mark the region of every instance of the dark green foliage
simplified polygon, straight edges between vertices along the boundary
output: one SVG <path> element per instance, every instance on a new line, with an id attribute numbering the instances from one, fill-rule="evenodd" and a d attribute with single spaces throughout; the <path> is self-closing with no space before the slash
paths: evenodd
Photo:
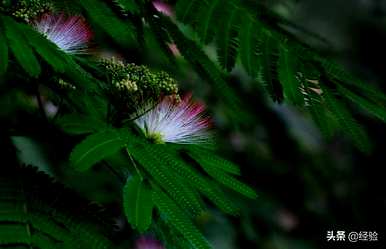
<path id="1" fill-rule="evenodd" d="M 95 91 L 98 85 L 98 80 L 93 77 L 90 73 L 85 70 L 73 60 L 73 58 L 67 56 L 63 58 L 64 62 L 67 63 L 66 67 L 66 71 L 64 75 L 63 74 L 63 78 L 70 81 L 78 90 L 82 90 Z"/>
<path id="2" fill-rule="evenodd" d="M 195 23 L 196 28 L 197 32 L 201 34 L 200 37 L 205 44 L 209 43 L 213 39 L 215 31 L 218 26 L 219 22 L 218 14 L 222 14 L 223 13 L 218 13 L 216 12 L 220 9 L 218 7 L 222 4 L 220 0 L 215 0 L 211 1 L 201 1 L 200 6 L 201 11 L 199 13 L 197 17 L 200 21 L 200 22 Z M 217 24 L 218 25 L 213 25 L 213 24 Z"/>
<path id="3" fill-rule="evenodd" d="M 241 4 L 236 1 L 231 0 L 223 1 L 212 0 L 202 1 L 187 1 L 179 0 L 176 8 L 177 18 L 183 22 L 192 26 L 199 36 L 204 44 L 208 44 L 212 39 L 215 34 L 223 39 L 216 39 L 218 47 L 218 55 L 221 65 L 229 71 L 233 68 L 239 49 L 241 60 L 246 69 L 252 76 L 256 76 L 258 66 L 256 58 L 257 54 L 255 52 L 256 40 L 261 38 L 255 35 L 263 28 L 257 23 L 248 12 L 241 8 Z M 235 38 L 240 34 L 239 40 Z"/>
<path id="4" fill-rule="evenodd" d="M 194 225 L 192 221 L 188 217 L 185 212 L 178 207 L 176 203 L 169 198 L 164 192 L 156 188 L 153 193 L 153 200 L 157 207 L 160 211 L 163 218 L 169 223 L 177 230 L 189 241 L 193 248 L 198 249 L 210 249 L 211 247 L 209 244 L 199 231 Z"/>
<path id="5" fill-rule="evenodd" d="M 364 109 L 368 112 L 377 117 L 384 122 L 386 122 L 386 114 L 385 107 L 380 105 L 372 100 L 373 99 L 367 99 L 361 96 L 356 94 L 345 87 L 341 85 L 338 86 L 338 91 L 344 96 L 351 100 L 351 101 Z"/>
<path id="6" fill-rule="evenodd" d="M 82 11 L 82 7 L 79 3 L 79 1 L 65 0 L 52 0 L 53 9 L 56 10 L 61 10 L 65 13 L 67 13 L 71 15 L 79 15 Z"/>
<path id="7" fill-rule="evenodd" d="M 230 214 L 237 214 L 238 211 L 236 205 L 226 198 L 224 194 L 221 189 L 219 189 L 217 185 L 208 178 L 203 175 L 188 163 L 180 156 L 180 152 L 170 149 L 165 146 L 161 145 L 148 145 L 147 147 L 150 152 L 163 163 L 169 168 L 184 179 L 189 179 L 189 185 L 204 195 L 221 209 L 226 212 Z M 217 156 L 212 153 L 208 153 L 213 159 Z M 223 165 L 219 164 L 217 168 L 218 169 Z M 226 162 L 224 159 L 222 162 Z M 230 161 L 228 165 L 231 165 Z M 221 162 L 219 158 L 218 161 Z"/>
<path id="8" fill-rule="evenodd" d="M 129 146 L 129 153 L 133 155 L 134 159 L 150 174 L 153 188 L 153 202 L 161 213 L 161 217 L 167 220 L 168 225 L 176 228 L 193 248 L 208 248 L 208 244 L 199 232 L 190 219 L 191 214 L 196 217 L 204 212 L 198 193 L 193 188 L 201 192 L 226 212 L 234 214 L 237 212 L 232 202 L 227 199 L 219 188 L 201 175 L 176 155 L 176 152 L 171 151 L 164 145 L 158 145 L 134 143 Z M 168 194 L 163 193 L 160 187 Z M 141 180 L 134 178 L 135 179 L 138 183 Z"/>
<path id="9" fill-rule="evenodd" d="M 239 48 L 240 54 L 240 58 L 243 65 L 248 74 L 252 76 L 252 77 L 256 77 L 259 69 L 258 64 L 258 57 L 259 53 L 257 40 L 260 32 L 257 26 L 250 19 L 244 18 L 240 25 L 245 28 L 240 29 L 239 34 L 240 50 Z"/>
<path id="10" fill-rule="evenodd" d="M 152 177 L 156 183 L 160 186 L 174 199 L 186 210 L 190 212 L 194 215 L 198 215 L 203 212 L 203 208 L 201 203 L 197 195 L 193 189 L 184 180 L 169 168 L 167 164 L 162 160 L 157 157 L 153 153 L 150 149 L 149 145 L 141 144 L 130 144 L 129 149 L 129 153 L 133 155 L 134 159 L 140 163 L 144 168 Z"/>
<path id="11" fill-rule="evenodd" d="M 262 31 L 260 34 L 262 35 L 259 42 L 260 43 L 259 50 L 261 67 L 259 70 L 259 74 L 257 79 L 262 83 L 269 94 L 273 100 L 280 103 L 283 99 L 283 88 L 281 83 L 278 78 L 277 72 L 282 70 L 277 67 L 284 65 L 282 64 L 278 64 L 278 56 L 280 56 L 277 42 L 270 32 L 266 32 Z"/>
<path id="12" fill-rule="evenodd" d="M 224 13 L 217 19 L 218 23 L 219 24 L 215 27 L 219 29 L 216 36 L 217 51 L 218 55 L 218 59 L 222 67 L 226 69 L 227 71 L 231 71 L 236 61 L 239 44 L 238 39 L 239 21 L 241 17 L 238 9 L 234 8 L 226 8 Z M 248 58 L 252 50 L 247 50 L 244 55 Z"/>
<path id="13" fill-rule="evenodd" d="M 189 153 L 204 169 L 209 175 L 227 187 L 248 197 L 253 199 L 257 197 L 255 191 L 248 186 L 242 183 L 233 177 L 220 170 L 221 165 L 219 165 L 222 161 L 222 164 L 228 166 L 233 164 L 229 163 L 222 159 L 216 159 L 207 154 L 196 153 L 198 151 L 194 151 Z M 218 163 L 215 167 L 214 161 Z M 233 171 L 233 167 L 231 166 Z M 228 169 L 229 171 L 229 166 Z"/>
<path id="14" fill-rule="evenodd" d="M 117 18 L 117 17 L 110 8 L 107 4 L 102 1 L 94 0 L 81 0 L 80 3 L 89 16 L 93 22 L 98 25 L 113 39 L 122 46 L 125 47 L 129 45 L 134 39 L 134 29 L 130 22 L 124 22 Z"/>
<path id="15" fill-rule="evenodd" d="M 317 92 L 315 92 L 315 89 L 320 90 L 319 85 L 315 82 L 313 83 L 303 78 L 302 83 L 304 87 L 304 91 L 306 106 L 316 124 L 325 138 L 329 139 L 333 136 L 334 130 L 330 121 L 330 117 L 328 111 L 323 104 L 322 96 Z"/>
<path id="16" fill-rule="evenodd" d="M 80 115 L 75 113 L 73 114 L 69 114 L 61 116 L 56 122 L 60 127 L 61 129 L 67 133 L 75 135 L 91 133 L 106 129 L 107 128 L 107 124 L 91 116 Z"/>
<path id="17" fill-rule="evenodd" d="M 201 40 L 202 45 L 208 44 L 213 36 L 222 37 L 216 40 L 217 56 L 222 67 L 231 72 L 238 56 L 247 73 L 257 82 L 261 83 L 274 101 L 281 102 L 285 100 L 301 107 L 303 106 L 310 111 L 313 118 L 320 128 L 330 137 L 333 131 L 333 121 L 324 114 L 327 108 L 334 117 L 339 116 L 340 124 L 347 128 L 341 129 L 350 136 L 362 150 L 368 149 L 366 137 L 362 130 L 353 124 L 352 118 L 348 118 L 349 112 L 340 98 L 330 99 L 330 93 L 326 93 L 325 101 L 321 99 L 315 103 L 315 99 L 306 101 L 311 96 L 301 78 L 308 73 L 307 71 L 315 70 L 322 74 L 323 80 L 319 84 L 329 84 L 325 81 L 339 81 L 339 85 L 344 84 L 359 88 L 367 98 L 376 98 L 380 101 L 372 103 L 351 94 L 343 89 L 338 87 L 339 92 L 342 96 L 346 95 L 352 101 L 356 102 L 372 114 L 383 119 L 382 109 L 385 101 L 385 95 L 357 79 L 345 71 L 341 66 L 320 56 L 318 52 L 299 41 L 282 28 L 279 24 L 290 25 L 290 23 L 277 16 L 263 4 L 246 1 L 225 0 L 220 4 L 215 0 L 200 1 L 196 0 L 190 1 L 178 0 L 176 9 L 178 20 L 191 26 Z M 302 63 L 310 64 L 307 69 L 303 68 Z M 337 109 L 345 112 L 343 116 L 337 113 Z M 212 30 L 204 27 L 219 27 Z M 193 50 L 186 47 L 181 50 Z M 315 35 L 315 39 L 321 39 Z M 303 96 L 306 91 L 307 96 Z M 219 88 L 219 92 L 223 91 Z"/>
<path id="18" fill-rule="evenodd" d="M 138 14 L 139 10 L 139 8 L 137 4 L 136 4 L 134 0 L 114 0 L 117 4 L 121 6 L 125 11 L 128 11 L 133 14 Z"/>
<path id="19" fill-rule="evenodd" d="M 123 203 L 125 214 L 129 223 L 140 232 L 143 232 L 147 230 L 151 224 L 152 220 L 153 201 L 152 200 L 152 192 L 149 188 L 145 183 L 142 177 L 138 176 L 134 176 L 129 178 L 126 183 L 123 190 Z"/>
<path id="20" fill-rule="evenodd" d="M 28 43 L 23 35 L 23 30 L 19 27 L 18 23 L 13 20 L 12 18 L 4 16 L 0 16 L 4 27 L 5 33 L 6 38 L 7 36 L 9 46 L 15 57 L 18 62 L 29 75 L 33 77 L 38 77 L 41 71 L 41 68 L 37 59 Z"/>
<path id="21" fill-rule="evenodd" d="M 20 168 L 15 165 L 3 165 L 0 180 L 0 205 L 1 209 L 0 216 L 0 247 L 13 248 L 38 248 L 42 249 L 55 248 L 97 248 L 101 249 L 114 248 L 119 248 L 113 245 L 106 235 L 107 228 L 98 220 L 97 215 L 101 215 L 85 209 L 75 211 L 74 206 L 86 208 L 88 204 L 82 203 L 77 195 L 58 184 L 53 182 L 46 176 L 32 168 Z M 65 200 L 71 195 L 72 202 L 70 206 Z M 62 199 L 57 199 L 59 194 Z"/>
<path id="22" fill-rule="evenodd" d="M 280 54 L 279 58 L 278 73 L 279 79 L 283 86 L 284 94 L 289 101 L 296 105 L 302 106 L 304 102 L 304 97 L 300 90 L 300 82 L 298 78 L 297 71 L 298 63 L 296 55 L 290 50 L 282 45 L 279 50 L 279 54 Z"/>
<path id="23" fill-rule="evenodd" d="M 188 249 L 192 248 L 191 244 L 189 242 L 186 238 L 181 235 L 176 228 L 172 226 L 168 226 L 167 220 L 165 219 L 160 218 L 157 222 L 157 227 L 156 231 L 157 235 L 164 243 L 163 243 L 165 248 L 176 249 Z"/>
<path id="24" fill-rule="evenodd" d="M 205 160 L 205 167 L 209 167 L 209 168 L 217 171 L 217 170 L 236 175 L 240 175 L 241 174 L 239 166 L 233 163 L 213 154 L 213 153 L 209 152 L 206 150 L 197 146 L 191 146 L 192 147 L 188 148 L 189 151 L 189 155 L 190 155 L 194 158 L 199 158 L 203 159 L 204 162 Z"/>
<path id="25" fill-rule="evenodd" d="M 0 62 L 0 75 L 4 74 L 7 70 L 8 62 L 8 47 L 7 42 L 2 30 L 2 25 L 0 24 Z"/>
<path id="26" fill-rule="evenodd" d="M 327 77 L 334 82 L 339 85 L 345 86 L 346 88 L 348 87 L 353 90 L 358 91 L 367 98 L 372 100 L 378 103 L 383 103 L 386 99 L 386 95 L 382 91 L 382 90 L 377 87 L 369 82 L 364 82 L 353 75 L 352 75 L 345 71 L 343 67 L 340 65 L 331 61 L 329 61 L 323 58 L 317 58 L 324 71 Z"/>
<path id="27" fill-rule="evenodd" d="M 360 149 L 365 152 L 369 152 L 371 146 L 369 139 L 367 135 L 361 126 L 354 120 L 352 116 L 342 102 L 339 102 L 333 94 L 328 88 L 321 85 L 321 89 L 323 90 L 323 98 L 324 102 L 328 109 L 332 114 L 339 124 L 343 131 L 347 133 L 353 141 L 358 147 Z"/>
<path id="28" fill-rule="evenodd" d="M 107 129 L 91 135 L 74 148 L 71 154 L 70 159 L 71 163 L 75 169 L 83 171 L 88 169 L 96 163 L 104 159 L 109 156 L 114 154 L 120 151 L 127 144 L 128 134 L 123 130 L 119 130 Z"/>
<path id="29" fill-rule="evenodd" d="M 122 192 L 122 198 L 113 203 L 122 208 L 128 223 L 140 233 L 160 233 L 168 248 L 210 249 L 209 244 L 194 223 L 202 217 L 211 213 L 206 200 L 227 214 L 240 215 L 239 205 L 227 191 L 231 190 L 251 199 L 257 198 L 256 191 L 236 178 L 241 175 L 240 167 L 217 155 L 215 150 L 208 146 L 160 144 L 145 139 L 132 120 L 152 109 L 163 97 L 178 94 L 177 82 L 171 74 L 154 69 L 152 65 L 139 65 L 144 62 L 129 54 L 134 42 L 145 41 L 142 31 L 148 32 L 155 40 L 168 59 L 166 67 L 177 71 L 183 62 L 190 66 L 187 73 L 195 73 L 210 86 L 212 100 L 223 108 L 225 117 L 218 117 L 220 125 L 224 118 L 241 127 L 252 127 L 259 106 L 246 106 L 240 94 L 243 86 L 230 86 L 229 74 L 239 62 L 252 81 L 263 87 L 273 100 L 280 103 L 284 100 L 303 110 L 307 110 L 326 137 L 332 138 L 337 130 L 345 132 L 358 148 L 365 152 L 370 150 L 371 144 L 364 130 L 356 121 L 348 103 L 359 107 L 386 122 L 385 102 L 386 96 L 376 87 L 362 82 L 348 73 L 339 65 L 321 57 L 319 53 L 291 36 L 280 24 L 287 23 L 255 1 L 217 0 L 178 0 L 176 8 L 177 21 L 156 11 L 150 1 L 118 0 L 112 1 L 92 0 L 70 1 L 54 0 L 53 5 L 56 10 L 85 15 L 102 42 L 106 33 L 113 43 L 109 48 L 125 60 L 94 58 L 90 56 L 68 55 L 24 22 L 22 15 L 15 19 L 13 13 L 0 8 L 0 80 L 11 78 L 5 85 L 28 99 L 28 108 L 17 110 L 10 120 L 4 121 L 7 136 L 34 135 L 35 131 L 17 119 L 26 112 L 32 116 L 40 112 L 36 126 L 54 138 L 60 146 L 58 155 L 70 160 L 61 163 L 68 175 L 74 174 L 74 169 L 85 175 L 107 169 L 114 177 L 114 186 Z M 118 248 L 109 241 L 101 224 L 79 211 L 74 192 L 64 197 L 66 204 L 56 203 L 61 197 L 54 184 L 49 182 L 42 187 L 36 187 L 43 181 L 38 173 L 17 168 L 17 171 L 2 172 L 0 179 L 0 246 L 30 248 Z M 60 110 L 53 117 L 45 117 L 44 105 L 51 101 Z M 32 91 L 43 86 L 46 91 L 37 106 L 31 99 L 40 94 Z M 206 52 L 205 45 L 217 52 L 218 65 Z M 51 173 L 61 180 L 66 179 L 56 164 Z M 170 44 L 176 45 L 184 60 L 170 52 Z M 193 35 L 179 21 L 193 29 Z M 67 183 L 73 187 L 76 180 L 71 180 Z M 43 197 L 35 195 L 46 192 Z"/>
<path id="30" fill-rule="evenodd" d="M 170 63 L 174 65 L 176 63 L 176 59 L 169 46 L 170 43 L 172 42 L 167 31 L 163 26 L 159 25 L 159 21 L 158 18 L 154 17 L 155 16 L 149 14 L 147 21 L 149 25 L 149 29 L 151 30 L 150 34 L 152 34 L 157 42 L 157 43 L 161 49 L 161 50 L 166 56 Z"/>
<path id="31" fill-rule="evenodd" d="M 194 168 L 193 164 L 182 157 L 185 146 L 180 150 L 178 146 L 171 146 L 160 144 L 152 144 L 128 132 L 123 132 L 119 130 L 107 130 L 90 135 L 80 144 L 76 146 L 71 156 L 71 160 L 77 169 L 84 170 L 106 157 L 107 153 L 111 154 L 121 151 L 123 145 L 127 144 L 127 163 L 132 165 L 128 168 L 134 171 L 134 176 L 129 177 L 123 189 L 123 205 L 128 222 L 141 233 L 147 230 L 151 222 L 153 204 L 161 211 L 161 215 L 170 211 L 166 209 L 183 208 L 184 212 L 178 211 L 187 216 L 182 220 L 187 220 L 191 217 L 197 217 L 203 214 L 205 210 L 200 194 L 206 197 L 223 211 L 230 214 L 238 214 L 238 208 L 225 194 L 220 186 Z M 211 176 L 225 186 L 252 198 L 257 197 L 253 190 L 227 174 L 228 173 L 239 175 L 240 171 L 237 166 L 201 148 L 192 147 L 193 151 L 202 151 L 202 157 L 194 157 Z M 181 234 L 186 237 L 188 243 L 196 246 L 202 239 L 202 235 L 197 234 L 197 230 L 192 234 L 190 225 L 180 225 L 180 217 L 171 219 L 168 224 L 176 227 Z M 166 192 L 170 199 L 164 204 L 157 202 L 158 198 L 151 200 L 149 197 L 154 189 L 159 189 Z M 147 186 L 146 181 L 151 182 L 152 190 Z M 166 206 L 169 202 L 173 202 L 170 207 Z"/>
<path id="32" fill-rule="evenodd" d="M 99 94 L 93 92 L 83 91 L 71 91 L 70 89 L 69 94 L 70 98 L 76 99 L 76 103 L 71 103 L 73 109 L 74 107 L 74 112 L 78 112 L 80 113 L 79 117 L 91 120 L 96 119 L 96 125 L 99 123 L 106 123 L 107 121 L 108 104 L 106 99 Z"/>
<path id="33" fill-rule="evenodd" d="M 192 40 L 188 38 L 180 31 L 178 27 L 167 18 L 161 15 L 161 20 L 160 25 L 163 25 L 176 44 L 180 52 L 191 65 L 199 72 L 201 77 L 205 77 L 211 84 L 214 91 L 218 93 L 218 98 L 230 108 L 229 113 L 238 113 L 238 118 L 241 120 L 245 120 L 246 116 L 246 113 L 241 111 L 242 105 L 240 100 L 238 97 L 229 86 L 222 73 L 216 66 L 208 57 L 200 47 Z M 236 117 L 235 118 L 235 122 L 237 122 Z"/>
<path id="34" fill-rule="evenodd" d="M 201 7 L 201 3 L 203 6 L 207 7 L 208 1 L 200 1 L 181 0 L 177 2 L 176 9 L 176 14 L 178 19 L 183 21 L 184 22 L 193 22 L 195 16 L 198 12 Z"/>

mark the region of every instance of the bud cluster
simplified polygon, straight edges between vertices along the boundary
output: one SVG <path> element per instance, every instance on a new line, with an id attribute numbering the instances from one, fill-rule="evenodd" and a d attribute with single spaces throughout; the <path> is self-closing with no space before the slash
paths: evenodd
<path id="1" fill-rule="evenodd" d="M 126 113 L 130 115 L 137 114 L 138 106 L 151 106 L 158 102 L 162 97 L 174 95 L 175 99 L 179 99 L 177 82 L 165 72 L 156 72 L 151 70 L 145 66 L 132 64 L 133 63 L 126 64 L 119 60 L 113 57 L 112 59 L 102 59 L 99 64 L 104 68 L 108 76 L 108 80 L 111 84 L 110 91 L 111 97 L 111 102 L 124 113 Z"/>
<path id="2" fill-rule="evenodd" d="M 111 77 L 112 84 L 118 89 L 126 92 L 127 93 L 133 93 L 139 91 L 140 93 L 152 98 L 156 99 L 163 95 L 165 96 L 170 95 L 175 95 L 178 93 L 178 89 L 177 82 L 165 72 L 156 72 L 152 71 L 145 66 L 141 65 L 139 66 L 131 63 L 129 64 L 125 64 L 121 61 L 120 61 L 115 58 L 110 59 L 105 59 L 101 60 L 101 64 L 107 71 L 107 72 Z"/>
<path id="3" fill-rule="evenodd" d="M 48 2 L 49 1 L 37 0 L 20 0 L 16 2 L 18 3 L 10 3 L 14 1 L 10 1 L 2 0 L 1 3 L 0 7 L 0 11 L 3 11 L 8 13 L 17 18 L 26 22 L 30 22 L 35 19 L 39 16 L 45 13 L 52 11 L 53 9 L 52 3 Z"/>

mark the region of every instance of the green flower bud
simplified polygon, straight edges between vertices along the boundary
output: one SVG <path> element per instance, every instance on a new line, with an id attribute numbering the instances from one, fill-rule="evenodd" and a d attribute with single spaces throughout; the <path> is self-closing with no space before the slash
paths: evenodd
<path id="1" fill-rule="evenodd" d="M 103 59 L 100 61 L 100 65 L 105 68 L 112 81 L 114 87 L 120 91 L 126 91 L 127 94 L 135 94 L 130 96 L 133 99 L 142 99 L 143 101 L 159 99 L 161 96 L 174 95 L 178 94 L 178 86 L 176 80 L 170 77 L 170 75 L 165 72 L 155 72 L 142 65 L 136 65 L 132 63 L 126 64 L 115 58 L 110 59 Z"/>
<path id="2" fill-rule="evenodd" d="M 40 0 L 28 0 L 30 1 L 21 0 L 16 4 L 12 7 L 8 8 L 7 12 L 9 12 L 15 17 L 26 22 L 30 22 L 35 19 L 40 15 L 43 13 L 52 11 L 53 7 L 51 3 L 46 1 Z"/>

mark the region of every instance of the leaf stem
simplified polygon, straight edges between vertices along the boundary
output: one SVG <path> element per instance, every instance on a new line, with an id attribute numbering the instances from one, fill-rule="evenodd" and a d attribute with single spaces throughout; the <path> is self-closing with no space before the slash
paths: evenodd
<path id="1" fill-rule="evenodd" d="M 126 147 L 126 152 L 135 169 L 141 180 L 142 181 L 144 179 L 136 163 L 135 162 L 135 161 L 131 155 L 128 149 Z"/>

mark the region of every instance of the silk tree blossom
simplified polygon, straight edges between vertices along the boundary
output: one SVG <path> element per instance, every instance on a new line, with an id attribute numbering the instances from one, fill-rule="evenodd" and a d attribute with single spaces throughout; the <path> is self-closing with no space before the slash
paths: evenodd
<path id="1" fill-rule="evenodd" d="M 164 248 L 160 243 L 159 241 L 150 238 L 142 237 L 136 241 L 136 245 L 135 249 L 164 249 Z"/>
<path id="2" fill-rule="evenodd" d="M 60 49 L 67 53 L 74 54 L 84 53 L 87 52 L 87 46 L 92 36 L 92 34 L 89 28 L 84 19 L 80 16 L 70 16 L 68 17 L 63 14 L 56 15 L 51 13 L 44 15 L 38 20 L 33 23 L 34 28 L 52 42 L 56 44 Z"/>
<path id="3" fill-rule="evenodd" d="M 156 0 L 152 2 L 153 6 L 157 9 L 156 10 L 162 13 L 167 16 L 173 16 L 173 13 L 171 5 L 160 0 Z"/>
<path id="4" fill-rule="evenodd" d="M 147 112 L 144 110 L 145 113 L 134 121 L 141 129 L 144 133 L 146 137 L 157 143 L 167 143 L 190 144 L 200 144 L 208 142 L 210 139 L 211 135 L 209 131 L 210 123 L 210 119 L 204 115 L 205 108 L 203 104 L 194 102 L 191 99 L 191 94 L 185 96 L 182 100 L 178 101 L 174 98 L 170 97 L 166 97 L 154 108 Z"/>

